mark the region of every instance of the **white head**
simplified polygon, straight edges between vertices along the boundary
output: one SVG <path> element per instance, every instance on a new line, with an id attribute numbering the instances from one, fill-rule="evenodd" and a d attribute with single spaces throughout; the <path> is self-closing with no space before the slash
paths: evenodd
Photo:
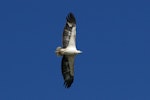
<path id="1" fill-rule="evenodd" d="M 77 54 L 79 54 L 83 52 L 79 50 L 78 51 L 77 49 Z"/>

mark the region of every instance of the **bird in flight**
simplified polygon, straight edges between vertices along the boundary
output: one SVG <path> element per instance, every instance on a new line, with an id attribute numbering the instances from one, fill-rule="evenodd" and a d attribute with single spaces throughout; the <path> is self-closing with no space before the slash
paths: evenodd
<path id="1" fill-rule="evenodd" d="M 74 60 L 76 55 L 82 53 L 82 51 L 78 50 L 77 51 L 76 44 L 76 20 L 73 14 L 71 13 L 70 12 L 66 18 L 66 24 L 63 31 L 63 36 L 62 45 L 64 46 L 60 47 L 57 47 L 55 52 L 57 55 L 58 56 L 62 56 L 61 68 L 63 77 L 64 79 L 64 84 L 66 88 L 68 88 L 72 85 L 74 78 Z"/>

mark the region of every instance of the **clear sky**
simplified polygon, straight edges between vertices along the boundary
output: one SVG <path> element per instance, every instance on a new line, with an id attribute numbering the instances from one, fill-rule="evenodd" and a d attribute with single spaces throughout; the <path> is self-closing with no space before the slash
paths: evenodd
<path id="1" fill-rule="evenodd" d="M 0 100 L 150 100 L 150 0 L 1 0 L 0 3 Z M 83 51 L 83 54 L 77 56 L 75 62 L 75 79 L 71 88 L 67 89 L 63 87 L 63 78 L 61 72 L 61 58 L 57 57 L 54 52 L 56 47 L 61 45 L 62 33 L 65 23 L 65 18 L 70 11 L 76 16 L 77 24 L 77 48 Z"/>

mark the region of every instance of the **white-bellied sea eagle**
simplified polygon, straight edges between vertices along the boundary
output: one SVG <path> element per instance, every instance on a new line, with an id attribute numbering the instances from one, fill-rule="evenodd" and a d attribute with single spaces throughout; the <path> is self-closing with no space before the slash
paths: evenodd
<path id="1" fill-rule="evenodd" d="M 71 13 L 70 12 L 66 18 L 66 24 L 63 31 L 63 38 L 62 42 L 63 46 L 62 47 L 58 47 L 56 48 L 56 52 L 57 56 L 63 56 L 62 59 L 61 65 L 62 69 L 62 73 L 64 80 L 64 84 L 66 88 L 69 88 L 73 82 L 74 78 L 74 60 L 76 55 L 80 53 L 82 53 L 82 51 L 78 50 L 77 51 L 76 44 L 76 20 L 73 14 Z"/>

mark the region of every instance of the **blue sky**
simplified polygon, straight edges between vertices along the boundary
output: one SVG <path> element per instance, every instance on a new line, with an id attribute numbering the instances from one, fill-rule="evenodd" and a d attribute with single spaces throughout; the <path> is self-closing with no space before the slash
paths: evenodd
<path id="1" fill-rule="evenodd" d="M 146 100 L 150 100 L 150 57 L 150 1 L 146 0 L 93 0 L 88 0 L 84 1 L 78 0 L 4 0 L 0 2 L 0 100 L 74 100 Z M 57 46 L 61 45 L 62 33 L 66 17 L 69 12 L 73 12 L 76 17 L 77 23 L 77 48 L 83 51 L 83 54 L 77 56 L 75 62 L 75 79 L 71 89 L 65 89 L 63 85 L 63 78 L 61 74 L 61 68 L 60 66 L 61 58 L 56 57 L 54 51 Z"/>

